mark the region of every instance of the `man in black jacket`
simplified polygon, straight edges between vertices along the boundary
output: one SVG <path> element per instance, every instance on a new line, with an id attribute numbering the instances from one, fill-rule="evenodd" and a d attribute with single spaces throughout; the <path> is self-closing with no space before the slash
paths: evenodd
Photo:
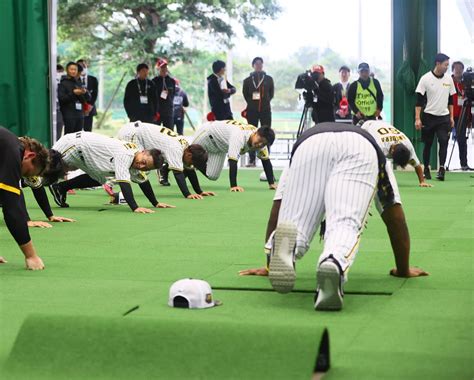
<path id="1" fill-rule="evenodd" d="M 315 123 L 316 124 L 324 122 L 331 122 L 335 121 L 333 108 L 334 106 L 334 97 L 333 88 L 330 81 L 325 77 L 324 67 L 320 65 L 313 65 L 311 72 L 319 74 L 316 77 L 316 82 L 317 84 L 313 90 L 313 93 L 315 97 L 315 102 L 313 106 L 312 118 Z"/>
<path id="2" fill-rule="evenodd" d="M 153 82 L 148 79 L 149 68 L 147 64 L 143 63 L 137 65 L 136 70 L 137 74 L 135 78 L 128 82 L 125 90 L 124 99 L 124 107 L 130 122 L 141 121 L 151 123 L 155 122 L 157 110 L 156 88 Z"/>
<path id="3" fill-rule="evenodd" d="M 232 120 L 233 117 L 230 105 L 230 96 L 236 93 L 235 87 L 228 82 L 225 76 L 226 67 L 225 62 L 218 60 L 212 64 L 213 73 L 207 78 L 208 84 L 208 95 L 212 113 L 214 114 L 216 120 Z"/>
<path id="4" fill-rule="evenodd" d="M 270 103 L 274 95 L 274 85 L 273 78 L 265 73 L 263 70 L 263 59 L 260 57 L 255 57 L 252 62 L 253 72 L 244 80 L 242 92 L 247 104 L 246 111 L 246 116 L 248 123 L 258 128 L 260 121 L 260 126 L 266 126 L 271 127 L 271 107 Z M 248 166 L 256 167 L 256 151 L 250 151 L 249 153 L 250 161 Z"/>
<path id="5" fill-rule="evenodd" d="M 374 120 L 379 119 L 383 106 L 384 95 L 378 80 L 370 76 L 370 68 L 368 64 L 363 62 L 358 65 L 359 79 L 350 85 L 348 95 L 348 101 L 353 114 L 353 124 L 356 125 L 361 120 Z"/>
<path id="6" fill-rule="evenodd" d="M 158 58 L 156 65 L 157 69 L 159 69 L 159 75 L 153 78 L 157 93 L 157 111 L 159 114 L 159 118 L 156 123 L 169 129 L 173 129 L 173 102 L 176 91 L 176 87 L 175 80 L 169 75 L 168 68 L 168 62 L 164 59 Z"/>
<path id="7" fill-rule="evenodd" d="M 95 104 L 97 100 L 98 94 L 98 81 L 96 77 L 88 74 L 88 67 L 87 62 L 83 59 L 81 59 L 76 63 L 81 66 L 83 70 L 82 70 L 80 78 L 83 87 L 87 89 L 90 94 L 91 98 L 89 102 L 88 102 L 90 110 L 85 110 L 84 123 L 84 131 L 92 131 L 93 121 L 93 117 L 97 115 L 97 112 Z"/>
<path id="8" fill-rule="evenodd" d="M 90 101 L 90 94 L 81 84 L 77 78 L 78 72 L 78 65 L 74 62 L 69 62 L 66 67 L 66 76 L 62 78 L 58 88 L 58 98 L 60 106 L 60 110 L 63 117 L 64 127 L 64 134 L 77 132 L 83 129 L 84 125 L 84 104 Z"/>
<path id="9" fill-rule="evenodd" d="M 38 176 L 48 167 L 48 150 L 40 143 L 33 139 L 25 137 L 19 138 L 5 128 L 0 127 L 0 203 L 2 207 L 5 223 L 10 233 L 14 238 L 22 251 L 25 257 L 26 268 L 30 270 L 39 270 L 44 269 L 44 265 L 41 259 L 37 254 L 29 234 L 27 223 L 28 216 L 22 196 L 22 192 L 19 186 L 22 176 Z M 0 256 L 0 263 L 6 262 L 4 258 Z"/>

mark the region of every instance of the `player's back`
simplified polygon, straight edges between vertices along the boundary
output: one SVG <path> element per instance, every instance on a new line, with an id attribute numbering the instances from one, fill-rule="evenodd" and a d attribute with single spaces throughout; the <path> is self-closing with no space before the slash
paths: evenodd
<path id="1" fill-rule="evenodd" d="M 226 120 L 222 121 L 216 121 L 203 124 L 200 129 L 196 132 L 193 140 L 193 144 L 198 144 L 203 146 L 207 151 L 218 151 L 227 152 L 229 148 L 229 144 L 232 139 L 238 138 L 239 140 L 246 141 L 245 137 L 256 131 L 256 127 L 233 120 Z"/>
<path id="2" fill-rule="evenodd" d="M 395 144 L 401 143 L 405 145 L 409 148 L 411 147 L 411 143 L 405 134 L 394 127 L 394 126 L 387 122 L 379 120 L 372 121 L 367 121 L 361 127 L 372 135 L 379 146 L 382 150 L 385 156 L 388 156 L 390 151 L 390 147 Z"/>

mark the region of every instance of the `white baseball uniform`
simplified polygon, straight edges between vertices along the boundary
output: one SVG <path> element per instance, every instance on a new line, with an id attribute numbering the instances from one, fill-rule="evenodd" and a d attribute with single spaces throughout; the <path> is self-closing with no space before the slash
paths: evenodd
<path id="1" fill-rule="evenodd" d="M 384 121 L 376 120 L 365 122 L 362 126 L 363 129 L 370 133 L 384 154 L 386 158 L 391 158 L 390 149 L 394 144 L 403 144 L 410 152 L 409 164 L 415 167 L 421 164 L 417 156 L 414 148 L 409 138 L 402 132 L 397 129 L 392 125 Z M 387 161 L 386 166 L 386 170 L 393 189 L 396 203 L 401 204 L 401 198 L 393 168 L 393 164 L 391 161 Z M 383 212 L 383 208 L 377 196 L 375 200 L 376 207 L 380 214 Z"/>
<path id="2" fill-rule="evenodd" d="M 122 140 L 134 143 L 141 149 L 159 149 L 162 153 L 165 160 L 169 164 L 169 169 L 181 172 L 184 170 L 183 163 L 183 156 L 184 150 L 190 145 L 184 137 L 179 135 L 167 128 L 153 124 L 138 121 L 129 123 L 123 126 L 118 133 L 118 138 Z"/>
<path id="3" fill-rule="evenodd" d="M 207 164 L 206 175 L 209 179 L 214 180 L 218 179 L 223 168 L 226 156 L 231 160 L 238 161 L 240 155 L 247 153 L 250 149 L 248 142 L 250 136 L 258 130 L 255 126 L 232 120 L 224 120 L 204 123 L 195 133 L 192 143 L 201 145 L 208 153 L 208 160 Z M 258 157 L 262 160 L 269 160 L 269 155 L 267 147 L 257 150 Z"/>
<path id="4" fill-rule="evenodd" d="M 117 182 L 131 182 L 142 183 L 147 181 L 147 177 L 145 173 L 139 170 L 131 168 L 135 156 L 139 149 L 135 144 L 108 137 L 91 132 L 80 132 L 68 134 L 62 137 L 54 144 L 52 148 L 60 152 L 64 161 L 70 166 L 78 168 L 82 170 L 95 180 L 105 184 L 107 177 L 115 177 Z"/>
<path id="5" fill-rule="evenodd" d="M 347 131 L 318 133 L 305 139 L 294 153 L 290 166 L 282 173 L 275 199 L 282 199 L 277 223 L 291 222 L 297 227 L 296 254 L 299 259 L 306 253 L 324 215 L 326 219 L 326 229 L 324 239 L 324 249 L 319 259 L 319 263 L 331 255 L 337 260 L 346 274 L 357 253 L 361 234 L 370 205 L 376 191 L 379 167 L 376 150 L 369 140 L 357 133 Z"/>

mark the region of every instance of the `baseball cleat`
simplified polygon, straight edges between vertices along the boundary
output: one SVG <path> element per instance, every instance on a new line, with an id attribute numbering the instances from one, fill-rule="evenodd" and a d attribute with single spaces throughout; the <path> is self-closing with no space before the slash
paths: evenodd
<path id="1" fill-rule="evenodd" d="M 342 288 L 343 280 L 339 264 L 331 256 L 319 265 L 317 272 L 317 288 L 314 306 L 316 310 L 341 310 L 343 305 L 343 292 Z"/>
<path id="2" fill-rule="evenodd" d="M 424 178 L 428 180 L 431 180 L 432 179 L 430 171 L 430 168 L 427 166 L 426 165 L 423 172 L 424 174 Z"/>
<path id="3" fill-rule="evenodd" d="M 438 171 L 436 178 L 437 180 L 444 181 L 445 179 L 445 168 L 442 166 L 441 166 Z"/>
<path id="4" fill-rule="evenodd" d="M 288 293 L 293 289 L 296 277 L 295 268 L 295 251 L 297 232 L 296 226 L 292 223 L 282 223 L 277 226 L 274 238 L 274 242 L 271 253 L 269 268 L 269 280 L 274 290 L 280 293 Z"/>
<path id="5" fill-rule="evenodd" d="M 111 184 L 107 183 L 102 186 L 104 190 L 109 196 L 113 197 L 115 193 L 114 194 L 113 186 Z"/>
<path id="6" fill-rule="evenodd" d="M 67 193 L 60 188 L 59 184 L 55 183 L 57 184 L 50 185 L 49 188 L 53 196 L 53 198 L 56 204 L 60 207 L 64 208 L 68 208 L 69 206 L 66 202 Z"/>

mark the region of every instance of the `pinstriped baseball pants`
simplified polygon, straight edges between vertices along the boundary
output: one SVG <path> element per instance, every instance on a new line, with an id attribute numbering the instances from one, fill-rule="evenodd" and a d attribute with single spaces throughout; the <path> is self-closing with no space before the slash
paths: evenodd
<path id="1" fill-rule="evenodd" d="M 297 257 L 301 257 L 306 253 L 323 217 L 326 216 L 326 229 L 324 241 L 324 250 L 320 256 L 319 263 L 332 254 L 346 273 L 353 261 L 358 249 L 360 235 L 376 188 L 378 171 L 377 155 L 375 149 L 364 137 L 352 132 L 338 132 L 336 133 L 323 133 L 312 136 L 302 143 L 293 156 L 291 165 L 281 183 L 283 196 L 279 216 L 279 223 L 292 222 L 297 227 Z"/>

